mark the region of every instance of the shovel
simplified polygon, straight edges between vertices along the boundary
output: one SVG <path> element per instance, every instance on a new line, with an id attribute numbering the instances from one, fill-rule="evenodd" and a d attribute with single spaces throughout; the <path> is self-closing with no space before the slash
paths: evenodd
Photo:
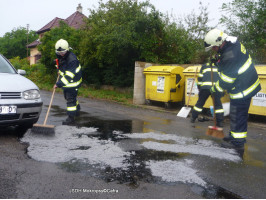
<path id="1" fill-rule="evenodd" d="M 186 106 L 182 107 L 182 108 L 177 115 L 179 117 L 187 118 L 187 117 L 189 114 L 191 110 L 191 107 L 188 107 L 192 91 L 194 83 L 196 78 L 197 72 L 198 67 L 196 67 L 196 69 L 192 83 L 192 84 L 188 98 L 188 100 Z"/>

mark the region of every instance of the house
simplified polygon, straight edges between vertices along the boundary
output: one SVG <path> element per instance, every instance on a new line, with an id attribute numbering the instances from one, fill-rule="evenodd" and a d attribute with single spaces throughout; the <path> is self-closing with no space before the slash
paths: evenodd
<path id="1" fill-rule="evenodd" d="M 63 21 L 71 27 L 72 27 L 76 29 L 82 28 L 80 27 L 85 24 L 84 19 L 87 18 L 83 13 L 82 15 L 82 7 L 80 3 L 77 8 L 76 12 L 75 12 L 67 18 L 65 19 L 63 19 L 56 17 L 51 21 L 36 32 L 39 36 L 39 38 L 33 42 L 27 45 L 27 49 L 28 47 L 30 50 L 30 55 L 29 59 L 30 61 L 30 65 L 35 64 L 36 64 L 39 59 L 41 58 L 41 54 L 38 50 L 38 45 L 41 44 L 40 39 L 44 36 L 45 32 L 47 32 L 51 30 L 51 29 L 59 26 L 61 20 L 62 21 Z"/>

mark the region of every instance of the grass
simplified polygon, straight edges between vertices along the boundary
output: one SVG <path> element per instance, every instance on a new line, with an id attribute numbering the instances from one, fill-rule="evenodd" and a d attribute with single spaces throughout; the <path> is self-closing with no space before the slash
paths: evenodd
<path id="1" fill-rule="evenodd" d="M 92 87 L 84 86 L 86 87 L 81 87 L 79 90 L 79 95 L 83 97 L 87 97 L 92 98 L 109 100 L 122 103 L 128 104 L 132 104 L 133 100 L 133 94 L 128 92 L 121 92 L 113 90 L 97 89 L 96 89 Z"/>
<path id="2" fill-rule="evenodd" d="M 84 84 L 83 83 L 79 90 L 78 96 L 84 97 L 87 98 L 100 99 L 112 101 L 117 102 L 128 105 L 132 105 L 133 103 L 133 90 L 122 90 L 118 88 L 110 87 L 112 89 L 100 89 L 96 88 L 93 86 L 88 86 Z M 25 65 L 25 66 L 21 64 L 22 61 L 17 58 L 16 58 L 12 60 L 12 62 L 16 67 L 17 68 L 23 69 L 28 72 L 27 73 L 26 77 L 30 79 L 32 81 L 42 90 L 52 91 L 56 78 L 55 76 L 51 74 L 46 72 L 46 68 L 44 65 L 40 64 L 29 66 L 29 64 Z M 56 92 L 62 92 L 62 89 L 57 89 Z"/>
<path id="3" fill-rule="evenodd" d="M 128 105 L 132 105 L 133 103 L 133 93 L 132 91 L 128 92 L 122 92 L 117 90 L 97 89 L 94 88 L 83 84 L 79 89 L 79 91 L 78 96 L 87 98 L 98 99 L 107 100 L 117 102 Z M 35 82 L 40 89 L 45 90 L 52 91 L 53 89 L 53 84 L 47 83 L 41 83 L 37 81 L 38 82 Z M 57 92 L 61 90 L 62 91 L 61 89 L 57 89 Z"/>

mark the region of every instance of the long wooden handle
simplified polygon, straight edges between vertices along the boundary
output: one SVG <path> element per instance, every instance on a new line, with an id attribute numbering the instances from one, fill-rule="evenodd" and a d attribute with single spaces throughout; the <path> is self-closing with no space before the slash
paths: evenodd
<path id="1" fill-rule="evenodd" d="M 192 83 L 192 84 L 188 98 L 187 105 L 186 106 L 188 107 L 190 99 L 190 98 L 192 91 L 193 87 L 196 77 L 198 67 L 196 67 L 196 69 Z"/>
<path id="2" fill-rule="evenodd" d="M 44 124 L 42 125 L 46 125 L 46 124 L 50 110 L 53 100 L 53 99 L 55 92 L 56 88 L 54 88 L 53 91 L 52 95 L 48 109 L 47 113 L 46 114 L 45 121 L 44 119 Z M 59 73 L 56 81 L 57 82 L 59 78 Z"/>
<path id="3" fill-rule="evenodd" d="M 213 113 L 214 125 L 216 128 L 216 120 L 215 105 L 215 97 L 213 93 L 211 96 L 212 97 L 213 107 Z M 213 68 L 211 63 L 211 76 L 212 88 L 214 86 L 213 77 Z"/>

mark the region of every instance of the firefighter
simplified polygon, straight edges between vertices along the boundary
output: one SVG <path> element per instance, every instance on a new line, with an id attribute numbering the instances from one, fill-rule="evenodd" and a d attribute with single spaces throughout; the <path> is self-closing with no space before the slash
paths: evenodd
<path id="1" fill-rule="evenodd" d="M 212 86 L 211 73 L 212 70 L 213 72 L 213 81 L 215 82 L 217 81 L 219 76 L 217 67 L 211 62 L 210 63 L 204 64 L 201 68 L 198 77 L 198 81 L 197 85 L 199 90 L 199 97 L 197 102 L 193 108 L 192 112 L 191 123 L 194 123 L 198 116 L 202 111 L 205 103 L 208 98 L 211 94 L 210 90 Z M 221 98 L 223 94 L 223 93 L 218 92 L 220 93 L 215 94 L 214 97 L 215 110 L 214 111 L 216 115 L 216 125 L 219 127 L 223 127 L 224 113 L 223 107 L 221 102 Z"/>
<path id="2" fill-rule="evenodd" d="M 238 41 L 237 37 L 229 36 L 222 31 L 217 29 L 213 29 L 207 33 L 204 40 L 206 51 L 211 49 L 216 52 L 217 64 L 220 75 L 218 80 L 211 89 L 212 93 L 227 91 L 230 96 L 230 129 L 229 136 L 224 138 L 223 147 L 228 148 L 233 148 L 237 150 L 244 149 L 244 145 L 246 142 L 247 133 L 248 111 L 250 106 L 251 98 L 258 93 L 261 89 L 260 81 L 251 57 L 243 44 Z"/>
<path id="3" fill-rule="evenodd" d="M 82 73 L 80 64 L 75 54 L 69 51 L 70 47 L 67 41 L 63 39 L 61 39 L 56 42 L 55 46 L 55 50 L 58 61 L 59 66 L 58 67 L 59 78 L 58 82 L 54 85 L 54 88 L 62 88 L 64 93 L 64 98 L 66 99 L 67 109 L 67 113 L 68 117 L 66 119 L 62 124 L 65 125 L 71 125 L 75 124 L 75 116 L 79 116 L 80 106 L 78 100 L 77 102 L 78 89 L 81 85 L 82 81 Z"/>

